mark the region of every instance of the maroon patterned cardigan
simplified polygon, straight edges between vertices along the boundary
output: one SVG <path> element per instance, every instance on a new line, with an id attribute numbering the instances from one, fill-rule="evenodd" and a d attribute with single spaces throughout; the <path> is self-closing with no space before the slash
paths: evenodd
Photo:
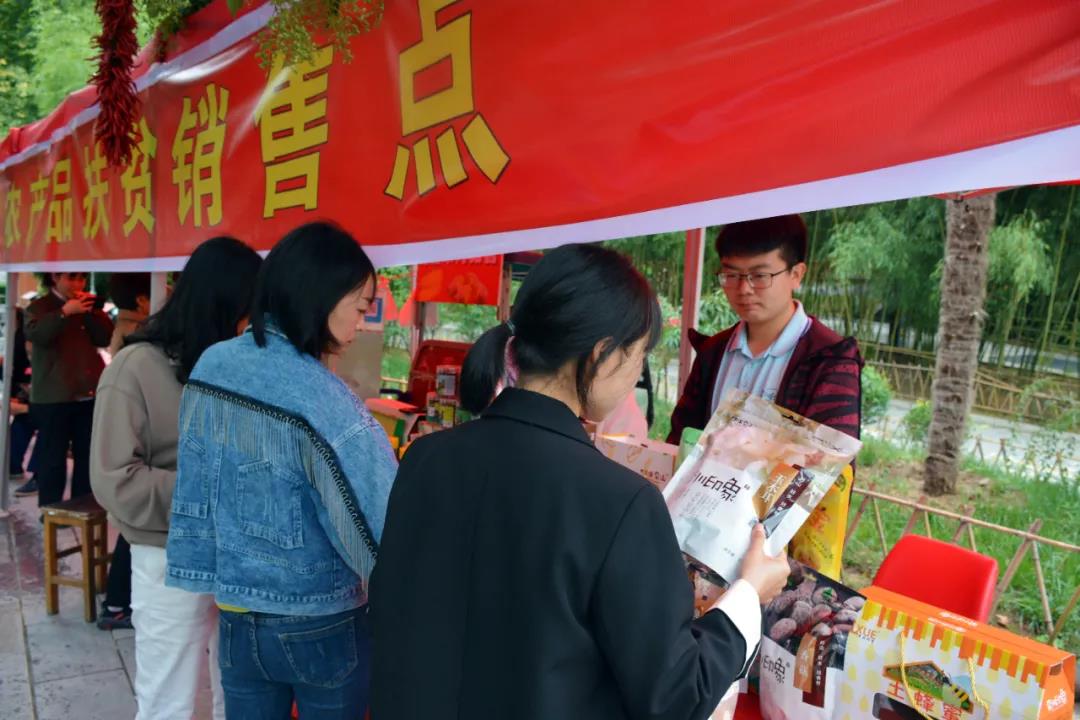
<path id="1" fill-rule="evenodd" d="M 860 434 L 861 383 L 860 379 L 863 363 L 855 338 L 844 338 L 811 316 L 811 326 L 796 345 L 774 402 L 803 416 L 828 425 L 857 438 Z M 677 444 L 685 427 L 704 428 L 711 415 L 711 400 L 724 352 L 737 325 L 710 337 L 690 329 L 690 342 L 698 352 L 682 395 L 671 417 L 671 431 L 667 442 Z"/>

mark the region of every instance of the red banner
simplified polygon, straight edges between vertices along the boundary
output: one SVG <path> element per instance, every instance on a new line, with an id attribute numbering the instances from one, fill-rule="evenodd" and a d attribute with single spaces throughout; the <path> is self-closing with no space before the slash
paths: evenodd
<path id="1" fill-rule="evenodd" d="M 419 302 L 452 303 L 495 306 L 499 303 L 502 275 L 503 256 L 497 255 L 477 258 L 419 265 L 417 269 L 417 284 L 415 300 Z"/>
<path id="2" fill-rule="evenodd" d="M 299 222 L 333 218 L 355 234 L 380 264 L 447 259 L 684 228 L 770 214 L 986 187 L 1075 179 L 1080 148 L 1080 4 L 1072 0 L 964 0 L 867 4 L 861 0 L 827 0 L 799 4 L 745 0 L 655 2 L 594 0 L 402 0 L 389 4 L 377 29 L 353 40 L 351 64 L 326 46 L 305 66 L 263 71 L 256 62 L 254 34 L 271 15 L 269 5 L 248 12 L 139 78 L 143 107 L 136 155 L 127 169 L 108 169 L 91 137 L 96 107 L 84 90 L 48 119 L 9 138 L 0 167 L 0 225 L 5 269 L 176 267 L 199 241 L 229 233 L 265 250 Z M 199 19 L 225 17 L 221 1 Z"/>

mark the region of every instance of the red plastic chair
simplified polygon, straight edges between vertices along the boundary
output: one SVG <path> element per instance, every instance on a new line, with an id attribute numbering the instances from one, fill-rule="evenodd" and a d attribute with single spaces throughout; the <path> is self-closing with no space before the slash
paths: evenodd
<path id="1" fill-rule="evenodd" d="M 873 585 L 902 594 L 922 602 L 983 622 L 988 622 L 998 575 L 998 562 L 994 559 L 956 545 L 917 535 L 905 535 L 889 552 L 874 578 Z"/>

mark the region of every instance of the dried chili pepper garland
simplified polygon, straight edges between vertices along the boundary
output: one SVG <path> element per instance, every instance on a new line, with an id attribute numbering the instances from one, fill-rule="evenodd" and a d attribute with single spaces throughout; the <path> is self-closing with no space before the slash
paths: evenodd
<path id="1" fill-rule="evenodd" d="M 102 23 L 102 33 L 94 40 L 99 49 L 97 70 L 92 79 L 92 84 L 96 87 L 100 111 L 96 124 L 95 134 L 110 165 L 120 167 L 130 162 L 133 142 L 132 130 L 137 117 L 139 102 L 132 76 L 134 61 L 139 49 L 135 31 L 136 23 L 134 0 L 96 0 L 96 9 Z"/>

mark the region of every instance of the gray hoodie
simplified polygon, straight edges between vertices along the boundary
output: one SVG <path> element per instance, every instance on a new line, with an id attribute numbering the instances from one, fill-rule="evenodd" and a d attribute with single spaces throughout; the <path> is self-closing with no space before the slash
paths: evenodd
<path id="1" fill-rule="evenodd" d="M 90 476 L 93 492 L 98 501 L 109 513 L 110 519 L 130 543 L 165 547 L 167 537 L 174 484 L 176 479 L 179 406 L 182 387 L 176 376 L 176 367 L 158 346 L 143 342 L 122 349 L 102 374 L 98 385 L 91 445 Z"/>

